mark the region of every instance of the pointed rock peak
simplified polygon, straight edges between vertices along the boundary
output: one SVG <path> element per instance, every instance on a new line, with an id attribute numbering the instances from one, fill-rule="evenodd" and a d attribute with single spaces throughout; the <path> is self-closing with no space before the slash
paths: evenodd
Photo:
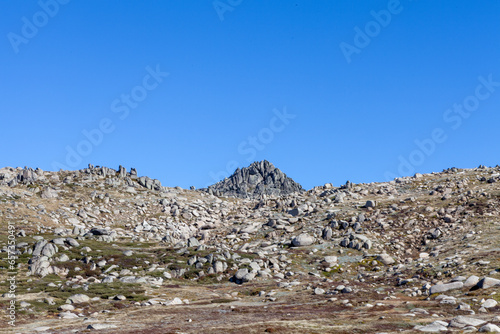
<path id="1" fill-rule="evenodd" d="M 249 167 L 236 169 L 233 175 L 207 188 L 207 191 L 219 196 L 229 196 L 243 198 L 256 198 L 263 195 L 282 196 L 297 192 L 303 192 L 302 186 L 289 177 L 267 160 L 262 161 L 252 163 Z"/>

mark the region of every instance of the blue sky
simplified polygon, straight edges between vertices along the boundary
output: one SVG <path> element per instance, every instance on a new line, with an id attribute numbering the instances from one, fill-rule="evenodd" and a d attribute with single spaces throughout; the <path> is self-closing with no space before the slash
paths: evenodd
<path id="1" fill-rule="evenodd" d="M 204 187 L 257 160 L 267 159 L 308 189 L 315 185 L 385 181 L 396 176 L 437 171 L 450 167 L 472 168 L 481 164 L 492 166 L 499 164 L 500 115 L 500 1 L 494 1 L 336 1 L 129 1 L 59 0 L 25 1 L 5 0 L 0 3 L 0 105 L 3 124 L 0 133 L 0 166 L 29 166 L 48 170 L 85 168 L 88 163 L 116 168 L 120 165 L 137 168 L 139 174 L 160 179 L 165 186 Z"/>

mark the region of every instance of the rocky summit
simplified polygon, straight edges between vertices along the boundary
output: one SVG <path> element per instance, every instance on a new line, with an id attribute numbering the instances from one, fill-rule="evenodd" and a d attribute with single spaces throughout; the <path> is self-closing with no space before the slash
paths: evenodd
<path id="1" fill-rule="evenodd" d="M 500 167 L 452 168 L 439 172 L 397 178 L 389 182 L 360 184 L 348 182 L 338 187 L 328 183 L 306 191 L 265 160 L 236 171 L 233 176 L 207 189 L 197 190 L 168 187 L 156 180 L 120 166 L 116 169 L 90 165 L 82 170 L 49 172 L 40 168 L 0 168 L 0 305 L 1 311 L 0 332 L 19 333 L 257 333 L 355 333 L 500 332 Z"/>
<path id="2" fill-rule="evenodd" d="M 219 196 L 245 198 L 258 198 L 264 195 L 277 196 L 285 196 L 297 192 L 303 192 L 302 186 L 294 181 L 268 161 L 264 160 L 265 161 L 255 162 L 248 167 L 242 169 L 238 168 L 231 176 L 205 189 L 211 194 Z"/>

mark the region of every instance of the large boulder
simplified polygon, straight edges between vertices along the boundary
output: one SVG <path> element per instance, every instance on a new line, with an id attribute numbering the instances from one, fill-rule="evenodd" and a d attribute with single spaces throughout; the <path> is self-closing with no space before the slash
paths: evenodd
<path id="1" fill-rule="evenodd" d="M 28 268 L 31 275 L 35 275 L 38 276 L 43 277 L 49 274 L 53 273 L 53 269 L 50 265 L 50 263 L 47 257 L 45 256 L 34 256 L 33 258 L 29 260 L 29 264 Z"/>
<path id="2" fill-rule="evenodd" d="M 57 252 L 58 251 L 58 247 L 53 243 L 49 243 L 45 240 L 39 240 L 35 245 L 32 253 L 33 257 L 37 257 L 44 256 L 48 258 L 50 258 L 54 256 Z"/>
<path id="3" fill-rule="evenodd" d="M 383 254 L 378 255 L 376 259 L 378 261 L 379 261 L 385 265 L 391 265 L 395 263 L 395 260 L 389 255 L 385 253 L 381 253 Z"/>
<path id="4" fill-rule="evenodd" d="M 152 179 L 146 176 L 143 176 L 137 179 L 137 180 L 140 185 L 148 189 L 153 190 L 161 190 L 162 186 L 160 181 L 156 179 Z"/>
<path id="5" fill-rule="evenodd" d="M 476 286 L 480 279 L 478 276 L 472 275 L 469 277 L 468 277 L 464 283 L 464 287 L 471 287 Z"/>
<path id="6" fill-rule="evenodd" d="M 479 319 L 470 317 L 462 316 L 457 316 L 451 320 L 449 327 L 460 328 L 462 328 L 468 326 L 478 326 L 482 325 L 486 323 L 486 321 Z"/>
<path id="7" fill-rule="evenodd" d="M 24 183 L 33 182 L 37 180 L 37 175 L 32 168 L 28 168 L 26 167 L 21 171 L 19 172 L 16 178 L 19 183 Z"/>
<path id="8" fill-rule="evenodd" d="M 436 321 L 432 323 L 427 325 L 422 326 L 420 325 L 414 327 L 414 329 L 423 332 L 433 332 L 448 331 L 448 323 L 447 323 L 443 321 Z"/>
<path id="9" fill-rule="evenodd" d="M 240 269 L 235 273 L 234 278 L 237 280 L 243 280 L 244 277 L 249 273 L 248 269 L 244 268 L 242 269 Z"/>
<path id="10" fill-rule="evenodd" d="M 95 323 L 87 326 L 87 329 L 95 330 L 99 330 L 112 329 L 118 328 L 116 325 L 108 323 Z"/>
<path id="11" fill-rule="evenodd" d="M 87 295 L 83 294 L 76 294 L 69 297 L 66 302 L 68 304 L 75 304 L 88 302 L 90 299 Z"/>
<path id="12" fill-rule="evenodd" d="M 335 266 L 333 265 L 337 264 L 338 258 L 335 256 L 326 256 L 323 260 L 322 262 L 326 265 L 329 266 Z"/>
<path id="13" fill-rule="evenodd" d="M 41 198 L 46 199 L 57 198 L 58 196 L 58 195 L 57 191 L 49 187 L 45 187 L 42 193 L 41 194 Z"/>
<path id="14" fill-rule="evenodd" d="M 435 285 L 430 288 L 430 294 L 446 292 L 446 291 L 460 289 L 464 286 L 463 282 L 453 282 L 451 283 L 443 284 L 439 284 Z"/>
<path id="15" fill-rule="evenodd" d="M 41 254 L 42 256 L 46 256 L 49 258 L 53 257 L 57 252 L 58 251 L 58 247 L 54 244 L 50 243 L 46 245 L 45 245 L 43 249 Z"/>
<path id="16" fill-rule="evenodd" d="M 296 237 L 292 240 L 292 245 L 296 247 L 307 246 L 314 244 L 315 238 L 306 233 L 303 233 Z"/>
<path id="17" fill-rule="evenodd" d="M 34 248 L 32 254 L 34 256 L 40 256 L 44 247 L 47 245 L 47 241 L 45 240 L 39 240 L 34 246 Z"/>
<path id="18" fill-rule="evenodd" d="M 246 268 L 241 268 L 243 269 L 239 269 L 235 274 L 232 279 L 234 283 L 240 284 L 246 282 L 248 282 L 254 279 L 257 273 L 252 271 L 253 272 L 248 272 L 250 271 Z"/>
<path id="19" fill-rule="evenodd" d="M 485 277 L 479 281 L 476 286 L 477 288 L 481 289 L 485 289 L 490 288 L 496 286 L 500 286 L 500 280 L 488 277 Z"/>
<path id="20" fill-rule="evenodd" d="M 498 333 L 500 333 L 500 327 L 496 325 L 492 324 L 487 324 L 483 326 L 479 329 L 479 332 Z"/>

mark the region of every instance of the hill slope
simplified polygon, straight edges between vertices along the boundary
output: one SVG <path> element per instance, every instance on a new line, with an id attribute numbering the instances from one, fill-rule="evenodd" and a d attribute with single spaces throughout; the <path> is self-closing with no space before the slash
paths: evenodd
<path id="1" fill-rule="evenodd" d="M 137 175 L 137 171 L 90 166 L 82 170 L 49 172 L 38 169 L 0 168 L 0 306 L 6 310 L 16 297 L 16 333 L 36 333 L 43 327 L 50 333 L 86 332 L 86 327 L 103 328 L 100 333 L 347 333 L 394 333 L 439 330 L 479 330 L 485 323 L 500 326 L 500 168 L 449 169 L 442 172 L 401 178 L 388 182 L 335 187 L 330 184 L 277 197 L 253 198 L 218 197 L 204 191 L 165 187 L 156 180 Z M 265 184 L 270 177 L 273 185 L 289 182 L 265 161 L 234 174 L 235 184 Z M 6 321 L 0 321 L 0 328 L 10 327 Z"/>

